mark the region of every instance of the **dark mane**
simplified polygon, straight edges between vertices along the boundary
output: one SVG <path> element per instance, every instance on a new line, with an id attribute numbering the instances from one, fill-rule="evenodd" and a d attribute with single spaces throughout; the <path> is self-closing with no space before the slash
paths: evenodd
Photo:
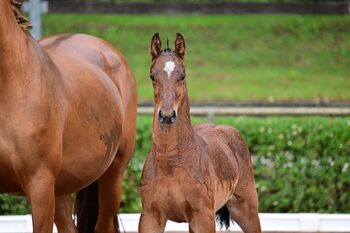
<path id="1" fill-rule="evenodd" d="M 174 51 L 170 48 L 164 48 L 166 49 L 162 50 L 158 57 L 162 55 L 169 55 L 179 57 L 179 55 Z"/>
<path id="2" fill-rule="evenodd" d="M 26 31 L 31 29 L 32 27 L 32 26 L 27 18 L 23 16 L 22 11 L 21 13 L 21 8 L 23 1 L 24 0 L 10 0 L 10 3 L 12 7 L 14 13 L 18 24 L 20 25 L 22 29 Z"/>

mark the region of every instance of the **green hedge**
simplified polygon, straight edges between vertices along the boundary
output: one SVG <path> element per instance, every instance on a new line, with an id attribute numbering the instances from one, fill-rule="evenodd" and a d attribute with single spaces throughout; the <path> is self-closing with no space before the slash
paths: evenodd
<path id="1" fill-rule="evenodd" d="M 235 127 L 241 132 L 253 155 L 253 159 L 261 212 L 293 212 L 350 213 L 350 118 L 305 117 L 301 118 L 285 117 L 259 118 L 247 117 L 232 117 L 228 118 L 217 118 L 215 124 L 227 124 Z M 124 190 L 122 208 L 122 212 L 139 212 L 141 207 L 137 187 L 145 156 L 147 155 L 151 144 L 151 133 L 152 119 L 148 117 L 138 118 L 137 146 L 135 154 L 127 172 L 123 185 Z M 205 121 L 203 119 L 194 119 L 196 123 Z"/>
<path id="2" fill-rule="evenodd" d="M 312 117 L 295 118 L 289 117 L 256 118 L 250 117 L 231 117 L 229 118 L 216 118 L 215 123 L 232 125 L 240 131 L 245 139 L 252 153 L 256 179 L 260 202 L 260 212 L 293 212 L 350 213 L 350 117 L 342 118 Z M 137 188 L 145 157 L 148 153 L 151 143 L 151 137 L 152 117 L 138 117 L 137 124 L 137 141 L 135 154 L 124 177 L 123 188 L 123 199 L 121 212 L 139 212 L 141 207 Z M 27 213 L 28 209 L 23 203 L 23 199 L 6 195 L 0 195 L 0 214 L 20 214 Z M 205 119 L 195 118 L 194 123 L 204 122 Z"/>
<path id="3" fill-rule="evenodd" d="M 260 211 L 265 212 L 316 212 L 325 213 L 350 212 L 350 118 L 267 118 L 263 119 L 249 118 L 237 118 L 233 119 L 218 120 L 222 123 L 233 125 L 241 131 L 253 155 L 255 174 L 260 201 Z"/>
<path id="4" fill-rule="evenodd" d="M 0 215 L 19 215 L 26 214 L 30 213 L 30 209 L 27 203 L 27 202 L 26 198 L 19 196 L 15 196 L 7 194 L 1 194 L 0 197 Z"/>

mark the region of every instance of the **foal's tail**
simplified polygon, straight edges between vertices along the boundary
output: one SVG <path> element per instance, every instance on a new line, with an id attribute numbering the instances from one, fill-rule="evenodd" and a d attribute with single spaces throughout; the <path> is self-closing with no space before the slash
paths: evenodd
<path id="1" fill-rule="evenodd" d="M 231 218 L 228 210 L 226 206 L 222 206 L 216 213 L 216 220 L 219 225 L 220 229 L 222 229 L 225 225 L 226 230 L 228 230 L 230 225 L 230 222 Z"/>
<path id="2" fill-rule="evenodd" d="M 82 190 L 77 193 L 76 200 L 76 207 L 75 209 L 77 217 L 77 228 L 79 233 L 90 233 L 94 232 L 98 216 L 98 207 L 99 209 L 98 200 L 98 181 L 95 181 L 95 182 L 91 184 Z"/>

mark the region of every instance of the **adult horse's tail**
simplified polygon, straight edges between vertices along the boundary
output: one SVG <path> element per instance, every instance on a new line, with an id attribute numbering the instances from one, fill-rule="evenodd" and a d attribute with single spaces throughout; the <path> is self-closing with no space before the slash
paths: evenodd
<path id="1" fill-rule="evenodd" d="M 79 233 L 93 233 L 95 230 L 95 226 L 97 222 L 98 216 L 99 205 L 98 204 L 98 181 L 94 182 L 82 190 L 77 193 L 76 200 L 77 229 Z M 114 223 L 116 232 L 119 232 L 117 215 L 115 216 Z"/>
<path id="2" fill-rule="evenodd" d="M 99 205 L 98 204 L 98 181 L 95 181 L 95 182 L 91 184 L 82 190 L 77 193 L 76 200 L 76 206 L 77 224 L 78 232 L 81 233 L 90 233 L 94 232 L 95 226 L 97 222 Z"/>
<path id="3" fill-rule="evenodd" d="M 228 210 L 226 206 L 222 206 L 216 213 L 216 219 L 219 225 L 220 229 L 225 226 L 225 227 L 227 231 L 230 225 L 230 222 L 231 218 Z"/>

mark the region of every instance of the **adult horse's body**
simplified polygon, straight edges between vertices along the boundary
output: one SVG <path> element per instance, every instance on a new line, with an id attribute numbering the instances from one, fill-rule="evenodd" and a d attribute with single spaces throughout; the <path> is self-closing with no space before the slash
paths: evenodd
<path id="1" fill-rule="evenodd" d="M 85 231 L 91 232 L 95 226 L 96 232 L 114 232 L 114 218 L 119 206 L 121 194 L 121 177 L 132 153 L 135 141 L 136 95 L 136 84 L 129 68 L 121 54 L 105 42 L 95 37 L 84 35 L 58 35 L 45 39 L 38 43 L 18 25 L 19 19 L 18 14 L 14 15 L 10 0 L 0 0 L 0 7 L 0 144 L 0 192 L 23 193 L 28 197 L 32 211 L 34 232 L 52 232 L 54 218 L 60 232 L 75 232 L 71 216 L 70 193 L 83 189 L 90 190 L 89 185 L 97 180 L 99 200 L 99 214 L 97 224 L 91 221 L 86 225 L 93 225 Z M 84 203 L 79 203 L 80 208 L 84 208 Z M 88 200 L 78 196 L 78 200 Z M 84 190 L 80 193 L 86 197 Z"/>
<path id="2" fill-rule="evenodd" d="M 182 36 L 178 33 L 175 44 L 175 52 L 169 49 L 161 50 L 161 42 L 159 36 L 155 33 L 151 43 L 152 64 L 151 69 L 151 78 L 153 83 L 155 103 L 152 139 L 152 148 L 144 166 L 140 188 L 143 210 L 141 216 L 139 228 L 139 233 L 159 233 L 164 231 L 165 224 L 168 219 L 178 222 L 189 222 L 190 232 L 201 233 L 215 233 L 215 215 L 216 211 L 222 224 L 228 226 L 230 217 L 240 225 L 244 232 L 256 233 L 261 232 L 258 214 L 258 199 L 254 179 L 251 158 L 247 147 L 237 130 L 229 126 L 200 125 L 192 127 L 190 118 L 188 97 L 185 79 L 184 57 L 185 53 L 185 42 Z"/>

